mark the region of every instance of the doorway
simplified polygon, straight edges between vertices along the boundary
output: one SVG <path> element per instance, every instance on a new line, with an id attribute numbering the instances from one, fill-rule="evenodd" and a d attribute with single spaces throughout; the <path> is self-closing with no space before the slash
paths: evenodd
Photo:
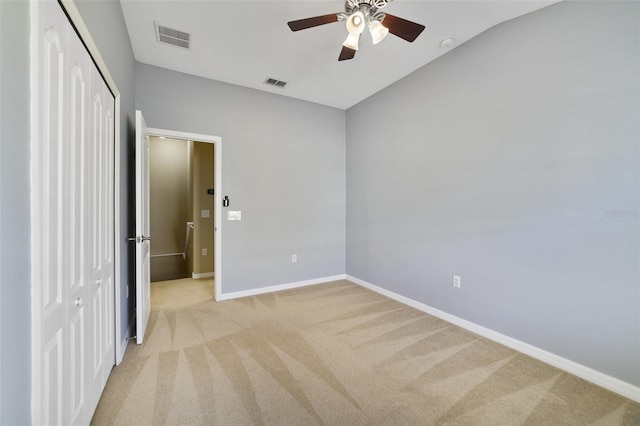
<path id="1" fill-rule="evenodd" d="M 150 270 L 150 281 L 157 282 L 188 278 L 213 278 L 215 274 L 214 263 L 214 195 L 215 191 L 214 178 L 214 145 L 209 143 L 163 137 L 151 136 L 150 141 L 149 157 L 150 167 L 150 233 L 153 237 L 151 241 Z"/>
<path id="2" fill-rule="evenodd" d="M 150 128 L 150 177 L 151 283 L 164 283 L 181 280 L 187 283 L 192 279 L 205 280 L 212 288 L 215 300 L 219 298 L 222 283 L 221 264 L 221 148 L 222 141 L 220 137 Z"/>

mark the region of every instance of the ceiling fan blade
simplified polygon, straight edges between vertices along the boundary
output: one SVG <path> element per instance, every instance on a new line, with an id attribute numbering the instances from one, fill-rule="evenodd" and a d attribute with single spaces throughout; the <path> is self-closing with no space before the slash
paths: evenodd
<path id="1" fill-rule="evenodd" d="M 389 29 L 389 32 L 409 42 L 413 42 L 425 28 L 425 26 L 417 23 L 400 18 L 389 14 L 386 15 L 382 22 L 382 25 Z"/>
<path id="2" fill-rule="evenodd" d="M 339 56 L 338 61 L 348 60 L 353 59 L 356 53 L 356 50 L 354 50 L 345 46 L 343 46 L 341 52 Z"/>
<path id="3" fill-rule="evenodd" d="M 333 13 L 335 14 L 331 14 L 291 21 L 287 23 L 289 27 L 292 31 L 297 31 L 318 26 L 335 22 L 338 22 L 338 13 Z"/>

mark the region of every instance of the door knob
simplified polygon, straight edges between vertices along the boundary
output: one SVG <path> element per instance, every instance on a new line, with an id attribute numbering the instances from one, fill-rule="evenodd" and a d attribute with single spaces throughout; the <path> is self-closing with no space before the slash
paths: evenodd
<path id="1" fill-rule="evenodd" d="M 149 237 L 142 236 L 139 236 L 135 237 L 130 237 L 126 240 L 134 242 L 139 243 L 146 241 L 150 241 L 151 238 Z"/>

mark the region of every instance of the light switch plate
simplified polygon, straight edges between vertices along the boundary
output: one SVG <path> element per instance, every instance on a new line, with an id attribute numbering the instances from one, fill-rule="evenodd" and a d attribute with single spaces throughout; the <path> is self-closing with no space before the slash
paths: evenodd
<path id="1" fill-rule="evenodd" d="M 228 211 L 228 220 L 230 221 L 235 220 L 240 221 L 241 219 L 241 211 Z"/>

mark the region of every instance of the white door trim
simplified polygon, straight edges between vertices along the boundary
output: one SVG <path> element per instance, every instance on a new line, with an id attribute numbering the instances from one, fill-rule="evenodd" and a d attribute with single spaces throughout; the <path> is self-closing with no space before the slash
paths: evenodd
<path id="1" fill-rule="evenodd" d="M 222 269 L 222 256 L 221 249 L 222 225 L 222 137 L 178 131 L 154 128 L 148 128 L 150 136 L 166 137 L 176 139 L 188 140 L 200 142 L 214 143 L 214 186 L 215 190 L 214 197 L 215 226 L 214 243 L 214 260 L 215 282 L 214 288 L 215 292 L 214 296 L 216 301 L 221 300 L 223 280 Z"/>
<path id="2" fill-rule="evenodd" d="M 121 237 L 127 233 L 122 233 L 122 226 L 120 206 L 120 173 L 121 119 L 121 99 L 119 90 L 101 54 L 73 0 L 59 0 L 84 43 L 115 99 L 114 126 L 115 147 L 114 158 L 114 172 L 115 176 L 114 185 L 114 227 L 115 231 L 114 254 L 114 264 L 115 269 L 114 286 L 115 310 L 114 314 L 115 322 L 115 364 L 119 365 L 124 356 L 128 336 L 123 337 L 121 319 L 122 310 L 121 303 L 122 278 L 121 274 L 120 263 L 122 246 L 129 243 Z"/>

